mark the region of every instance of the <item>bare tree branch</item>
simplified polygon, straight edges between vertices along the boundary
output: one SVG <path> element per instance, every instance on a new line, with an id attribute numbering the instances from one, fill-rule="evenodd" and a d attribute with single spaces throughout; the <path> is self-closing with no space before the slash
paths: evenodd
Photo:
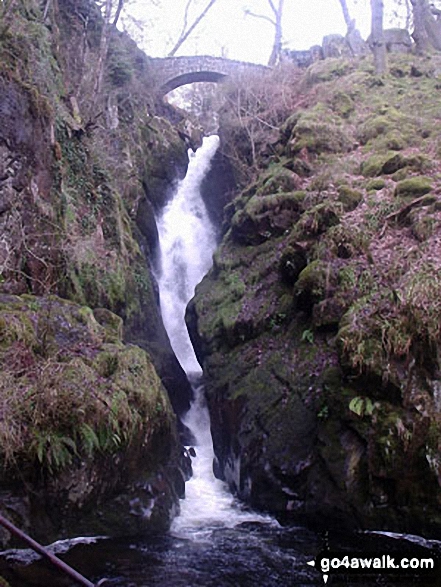
<path id="1" fill-rule="evenodd" d="M 278 11 L 275 6 L 273 2 L 273 0 L 268 0 L 268 2 L 273 12 L 277 19 L 277 17 Z"/>
<path id="2" fill-rule="evenodd" d="M 280 56 L 282 45 L 282 20 L 284 5 L 284 0 L 278 0 L 278 5 L 275 4 L 274 0 L 268 0 L 269 7 L 273 13 L 275 18 L 262 14 L 254 13 L 248 8 L 244 9 L 245 14 L 267 21 L 274 27 L 274 40 L 272 49 L 268 64 L 268 65 L 273 66 L 278 62 Z"/>
<path id="3" fill-rule="evenodd" d="M 210 0 L 205 8 L 194 21 L 190 27 L 182 34 L 171 51 L 169 52 L 168 56 L 170 57 L 174 56 L 177 51 L 201 21 L 206 15 L 212 6 L 215 4 L 216 0 Z"/>
<path id="4" fill-rule="evenodd" d="M 113 22 L 113 26 L 116 26 L 117 23 L 121 13 L 122 9 L 124 5 L 125 0 L 118 0 L 118 4 L 116 12 L 114 18 Z"/>
<path id="5" fill-rule="evenodd" d="M 248 9 L 245 9 L 245 13 L 247 16 L 251 16 L 257 18 L 259 18 L 265 20 L 269 22 L 275 27 L 276 27 L 276 22 L 270 17 L 269 16 L 255 13 Z"/>
<path id="6" fill-rule="evenodd" d="M 188 25 L 188 20 L 189 10 L 193 1 L 194 0 L 188 0 L 185 10 L 184 15 L 184 19 L 182 29 L 180 33 L 179 38 L 180 38 L 184 35 Z"/>

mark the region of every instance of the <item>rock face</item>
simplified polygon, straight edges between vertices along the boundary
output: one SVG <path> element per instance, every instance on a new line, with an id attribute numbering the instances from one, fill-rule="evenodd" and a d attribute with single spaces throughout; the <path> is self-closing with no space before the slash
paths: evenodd
<path id="1" fill-rule="evenodd" d="M 440 245 L 439 158 L 433 156 L 438 134 L 434 129 L 432 91 L 436 84 L 439 58 L 427 61 L 399 56 L 390 59 L 391 74 L 380 87 L 374 83 L 373 68 L 365 61 L 328 60 L 311 65 L 303 81 L 303 102 L 310 106 L 287 114 L 277 145 L 272 144 L 276 156 L 225 210 L 225 235 L 215 255 L 213 268 L 197 289 L 186 316 L 199 360 L 203 362 L 217 460 L 216 471 L 244 501 L 280 515 L 328 526 L 333 520 L 340 525 L 422 532 L 439 531 L 441 487 L 440 435 L 441 429 L 439 343 Z M 424 82 L 411 71 L 427 67 Z M 425 93 L 424 108 L 419 108 L 421 92 Z"/>
<path id="2" fill-rule="evenodd" d="M 124 340 L 138 344 L 151 353 L 155 365 L 166 384 L 175 410 L 180 415 L 188 408 L 191 391 L 181 368 L 175 358 L 162 324 L 152 267 L 155 261 L 157 242 L 155 214 L 170 194 L 175 180 L 184 174 L 187 163 L 186 148 L 178 133 L 166 119 L 155 116 L 154 101 L 148 90 L 148 59 L 126 35 L 111 31 L 102 92 L 94 95 L 92 73 L 98 66 L 99 40 L 103 23 L 95 2 L 65 1 L 53 6 L 48 14 L 48 22 L 31 22 L 18 12 L 1 42 L 0 101 L 0 223 L 3 237 L 0 247 L 1 292 L 16 294 L 30 292 L 37 295 L 54 293 L 92 307 L 105 307 L 124 318 Z M 24 31 L 31 29 L 28 40 L 21 42 L 14 27 Z M 98 112 L 107 116 L 101 125 L 93 123 Z M 32 10 L 40 12 L 39 2 L 32 2 Z M 29 41 L 34 33 L 39 36 L 39 43 Z"/>
<path id="3" fill-rule="evenodd" d="M 0 508 L 3 514 L 37 538 L 48 541 L 85 532 L 95 534 L 126 535 L 157 531 L 167 527 L 176 510 L 177 498 L 183 492 L 184 475 L 180 473 L 180 450 L 176 432 L 176 420 L 166 393 L 146 352 L 136 346 L 122 344 L 122 319 L 105 309 L 93 310 L 56 297 L 14 296 L 2 294 L 0 298 L 0 359 L 2 367 L 0 395 L 1 413 L 0 434 L 2 473 L 0 487 Z M 3 545 L 11 538 L 3 530 L 0 536 Z"/>
<path id="4" fill-rule="evenodd" d="M 171 123 L 158 115 L 149 87 L 148 59 L 125 34 L 104 27 L 99 7 L 91 0 L 61 0 L 48 4 L 45 20 L 41 1 L 31 1 L 14 6 L 0 36 L 0 196 L 1 394 L 0 427 L 4 435 L 0 455 L 2 470 L 1 509 L 26 529 L 30 524 L 39 537 L 66 536 L 78 531 L 117 534 L 167 526 L 182 488 L 175 422 L 156 371 L 163 380 L 175 412 L 180 415 L 188 408 L 191 388 L 171 348 L 160 315 L 156 283 L 153 274 L 157 244 L 155 214 L 170 195 L 174 182 L 184 174 L 187 163 L 186 146 Z M 102 33 L 110 34 L 101 87 L 97 87 Z M 27 483 L 23 484 L 14 473 L 19 465 Z"/>

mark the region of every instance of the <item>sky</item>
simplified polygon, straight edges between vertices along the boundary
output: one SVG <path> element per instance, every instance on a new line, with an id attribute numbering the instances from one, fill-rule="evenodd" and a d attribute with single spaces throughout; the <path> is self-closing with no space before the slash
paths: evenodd
<path id="1" fill-rule="evenodd" d="M 271 50 L 274 30 L 271 24 L 262 19 L 244 15 L 243 7 L 247 6 L 255 12 L 269 15 L 268 0 L 218 0 L 193 34 L 184 44 L 177 55 L 208 54 L 257 63 L 267 63 Z M 313 45 L 322 43 L 323 36 L 334 33 L 345 34 L 346 29 L 339 0 L 285 0 L 285 6 L 283 23 L 284 37 L 284 47 L 291 49 L 307 49 Z M 132 14 L 146 21 L 143 32 L 144 42 L 137 41 L 150 56 L 161 57 L 165 56 L 179 35 L 183 20 L 183 15 L 187 0 L 156 0 L 157 6 L 152 6 L 152 0 L 136 0 L 136 8 L 132 8 Z M 348 0 L 349 9 L 363 37 L 367 38 L 370 26 L 370 0 Z M 385 0 L 385 8 L 389 18 L 394 0 Z M 205 6 L 208 0 L 198 0 L 198 6 Z"/>

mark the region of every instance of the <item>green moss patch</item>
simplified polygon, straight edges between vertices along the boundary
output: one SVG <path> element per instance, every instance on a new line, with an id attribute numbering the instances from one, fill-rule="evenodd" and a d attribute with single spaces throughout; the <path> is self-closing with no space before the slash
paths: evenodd
<path id="1" fill-rule="evenodd" d="M 353 143 L 350 135 L 341 123 L 341 118 L 336 116 L 332 111 L 319 104 L 318 106 L 302 112 L 297 115 L 297 119 L 293 127 L 289 143 L 290 152 L 293 154 L 299 153 L 302 149 L 306 149 L 312 153 L 338 153 L 350 151 Z"/>
<path id="2" fill-rule="evenodd" d="M 52 474 L 75 462 L 101 452 L 115 452 L 141 435 L 150 435 L 162 420 L 171 418 L 170 407 L 160 381 L 147 354 L 138 347 L 123 345 L 116 331 L 117 317 L 112 320 L 109 312 L 97 313 L 103 324 L 98 324 L 91 310 L 57 298 L 35 298 L 29 296 L 22 298 L 3 298 L 0 310 L 0 322 L 3 326 L 4 340 L 9 343 L 0 347 L 1 382 L 0 387 L 0 464 L 13 476 L 19 466 L 23 475 L 32 477 L 38 468 Z M 17 319 L 26 327 L 29 336 L 18 336 Z M 7 307 L 12 304 L 22 310 L 14 310 L 17 320 L 7 320 L 11 314 Z"/>
<path id="3" fill-rule="evenodd" d="M 427 194 L 431 191 L 433 186 L 432 181 L 430 178 L 422 176 L 418 176 L 407 179 L 401 181 L 396 185 L 394 193 L 395 197 L 406 198 L 416 198 Z"/>

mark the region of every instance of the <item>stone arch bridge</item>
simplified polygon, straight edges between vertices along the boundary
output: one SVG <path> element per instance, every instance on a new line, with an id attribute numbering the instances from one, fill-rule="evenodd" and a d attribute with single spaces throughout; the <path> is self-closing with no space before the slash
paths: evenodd
<path id="1" fill-rule="evenodd" d="M 271 70 L 267 66 L 232 60 L 219 57 L 203 56 L 178 56 L 180 57 L 158 58 L 150 58 L 150 71 L 157 93 L 163 95 L 183 85 L 195 82 L 218 82 L 228 76 L 239 76 L 244 73 L 253 73 L 261 74 Z"/>

